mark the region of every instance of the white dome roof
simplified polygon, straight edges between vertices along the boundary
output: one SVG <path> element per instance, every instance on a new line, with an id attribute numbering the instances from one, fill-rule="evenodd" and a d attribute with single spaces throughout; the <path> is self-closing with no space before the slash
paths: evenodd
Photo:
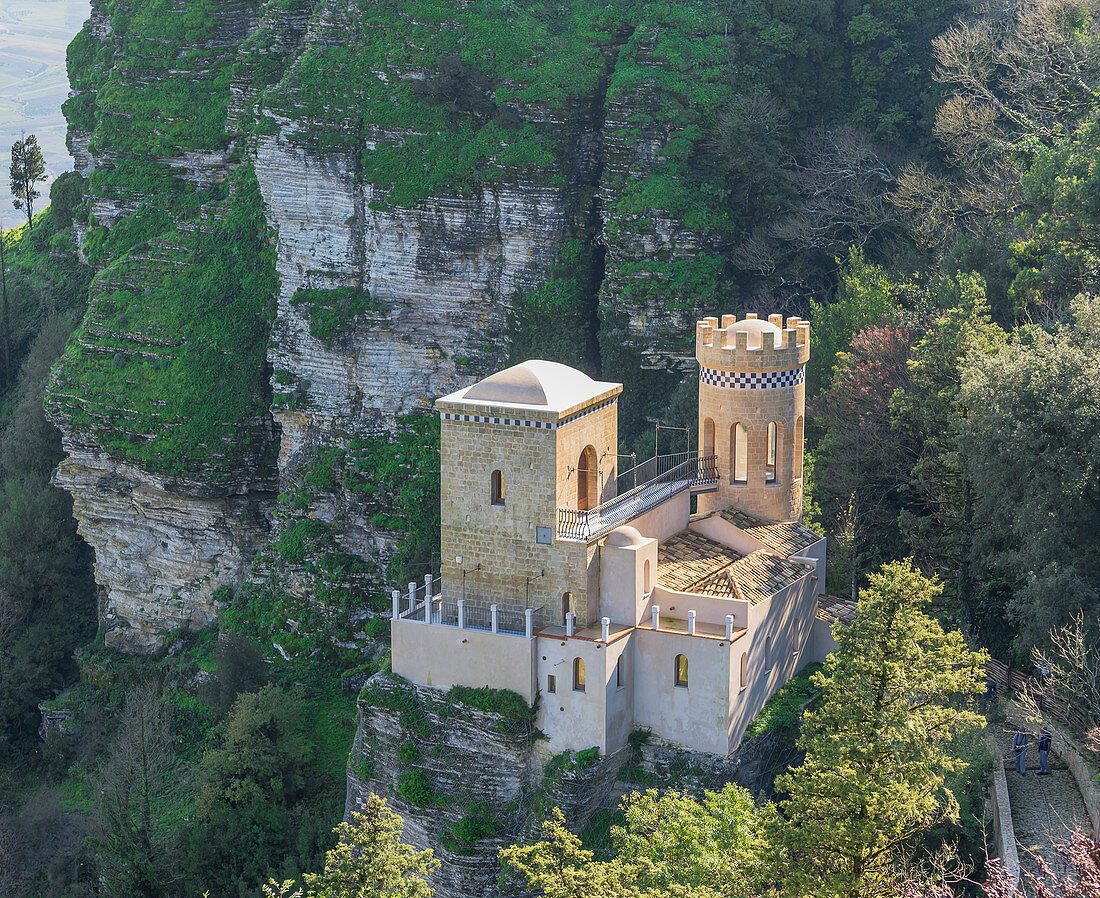
<path id="1" fill-rule="evenodd" d="M 594 381 L 582 372 L 563 364 L 541 360 L 530 360 L 491 375 L 466 390 L 463 399 L 500 403 L 510 405 L 519 404 L 537 406 L 566 407 L 589 398 L 605 386 Z"/>
<path id="2" fill-rule="evenodd" d="M 613 547 L 632 547 L 644 544 L 645 539 L 636 528 L 628 525 L 624 525 L 612 531 L 606 538 L 606 545 Z"/>
<path id="3" fill-rule="evenodd" d="M 729 326 L 728 331 L 731 335 L 736 332 L 744 332 L 748 334 L 748 349 L 759 349 L 762 345 L 762 333 L 771 332 L 776 337 L 774 346 L 780 346 L 782 341 L 782 330 L 765 319 L 743 319 Z M 734 345 L 732 335 L 729 339 L 729 344 Z"/>

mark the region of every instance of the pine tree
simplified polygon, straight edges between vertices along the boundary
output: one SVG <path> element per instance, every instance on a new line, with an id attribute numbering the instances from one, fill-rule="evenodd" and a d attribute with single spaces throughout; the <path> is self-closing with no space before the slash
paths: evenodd
<path id="1" fill-rule="evenodd" d="M 34 134 L 14 143 L 11 153 L 10 180 L 11 191 L 14 196 L 13 204 L 15 208 L 25 210 L 29 228 L 33 228 L 33 202 L 42 194 L 35 189 L 37 184 L 45 180 L 46 174 L 44 159 Z"/>
<path id="2" fill-rule="evenodd" d="M 820 707 L 805 715 L 799 747 L 806 752 L 804 763 L 776 781 L 776 789 L 789 797 L 780 803 L 781 817 L 768 826 L 775 851 L 774 873 L 792 894 L 865 898 L 893 893 L 897 848 L 944 820 L 957 818 L 957 801 L 944 787 L 945 775 L 966 765 L 951 753 L 952 740 L 966 730 L 985 724 L 981 716 L 967 708 L 966 697 L 983 691 L 985 652 L 969 652 L 959 632 L 947 632 L 921 609 L 943 589 L 913 568 L 911 561 L 891 562 L 869 577 L 869 586 L 861 592 L 857 619 L 834 630 L 839 646 L 813 681 L 824 692 Z"/>

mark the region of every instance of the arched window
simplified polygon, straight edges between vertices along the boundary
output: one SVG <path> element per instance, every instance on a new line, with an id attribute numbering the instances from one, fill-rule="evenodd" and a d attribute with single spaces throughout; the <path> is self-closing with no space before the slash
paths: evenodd
<path id="1" fill-rule="evenodd" d="M 643 590 L 647 596 L 650 592 L 652 587 L 651 580 L 651 563 L 649 559 L 645 559 L 643 567 Z"/>
<path id="2" fill-rule="evenodd" d="M 731 426 L 730 444 L 731 448 L 731 463 L 730 478 L 733 483 L 747 483 L 748 478 L 747 451 L 748 436 L 746 426 L 739 422 Z"/>
<path id="3" fill-rule="evenodd" d="M 772 667 L 772 639 L 770 636 L 765 639 L 764 660 L 764 666 L 766 671 L 770 671 Z"/>
<path id="4" fill-rule="evenodd" d="M 743 651 L 740 661 L 740 687 L 744 689 L 747 685 L 748 677 L 748 653 Z"/>
<path id="5" fill-rule="evenodd" d="M 794 452 L 793 477 L 796 479 L 801 479 L 803 474 L 803 455 L 804 433 L 804 419 L 801 415 L 796 418 L 794 429 L 794 444 L 793 448 Z"/>
<path id="6" fill-rule="evenodd" d="M 505 486 L 503 474 L 501 470 L 493 470 L 491 477 L 491 503 L 502 507 L 505 503 Z"/>
<path id="7" fill-rule="evenodd" d="M 765 481 L 768 483 L 774 483 L 777 479 L 777 464 L 779 435 L 777 422 L 773 421 L 768 423 L 765 469 Z"/>
<path id="8" fill-rule="evenodd" d="M 680 687 L 688 687 L 688 660 L 684 654 L 677 654 L 675 658 L 675 686 Z"/>
<path id="9" fill-rule="evenodd" d="M 623 656 L 620 655 L 616 661 L 616 688 L 622 688 L 625 684 L 625 680 L 623 670 Z"/>
<path id="10" fill-rule="evenodd" d="M 703 443 L 702 454 L 705 456 L 713 456 L 715 453 L 715 425 L 712 419 L 706 417 L 703 427 Z"/>
<path id="11" fill-rule="evenodd" d="M 583 450 L 580 456 L 577 467 L 578 479 L 577 485 L 578 509 L 583 511 L 589 510 L 598 504 L 597 499 L 598 487 L 597 483 L 598 467 L 596 459 L 595 449 L 590 445 Z"/>
<path id="12" fill-rule="evenodd" d="M 574 691 L 585 692 L 585 664 L 583 658 L 577 657 L 573 663 L 573 687 Z"/>
<path id="13" fill-rule="evenodd" d="M 571 611 L 575 613 L 575 611 L 572 594 L 571 592 L 565 592 L 562 597 L 562 625 L 565 626 L 567 614 Z"/>

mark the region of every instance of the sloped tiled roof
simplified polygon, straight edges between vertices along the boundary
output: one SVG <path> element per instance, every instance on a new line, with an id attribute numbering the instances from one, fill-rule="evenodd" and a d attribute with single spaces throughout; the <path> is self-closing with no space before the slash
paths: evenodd
<path id="1" fill-rule="evenodd" d="M 684 530 L 658 546 L 658 559 L 657 582 L 664 587 L 680 591 L 698 591 L 692 588 L 695 584 L 706 580 L 743 557 L 740 553 L 691 530 Z"/>
<path id="2" fill-rule="evenodd" d="M 823 538 L 799 522 L 772 522 L 763 520 L 739 510 L 730 508 L 720 512 L 721 516 L 771 549 L 787 557 L 798 554 Z"/>
<path id="3" fill-rule="evenodd" d="M 847 624 L 854 620 L 857 612 L 858 604 L 849 597 L 845 598 L 825 595 L 818 595 L 818 607 L 816 613 L 817 618 L 830 624 L 838 620 L 843 624 Z"/>
<path id="4" fill-rule="evenodd" d="M 815 570 L 814 566 L 781 558 L 760 550 L 744 557 L 732 549 L 686 529 L 659 547 L 657 582 L 665 588 L 726 598 L 738 598 L 756 604 L 771 597 L 785 587 L 801 579 Z"/>

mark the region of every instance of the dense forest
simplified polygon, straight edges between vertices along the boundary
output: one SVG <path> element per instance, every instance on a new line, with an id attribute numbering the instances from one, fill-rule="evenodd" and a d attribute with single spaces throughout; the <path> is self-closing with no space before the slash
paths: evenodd
<path id="1" fill-rule="evenodd" d="M 309 894 L 336 895 L 355 855 L 329 855 L 342 814 L 359 687 L 388 664 L 387 590 L 438 565 L 439 425 L 384 366 L 421 365 L 405 343 L 380 361 L 367 351 L 410 306 L 385 292 L 380 232 L 470 206 L 485 219 L 488 194 L 540 197 L 530 267 L 484 287 L 483 329 L 421 351 L 464 384 L 508 361 L 547 357 L 624 384 L 619 451 L 643 460 L 686 428 L 694 446 L 697 383 L 690 363 L 695 318 L 708 314 L 781 311 L 811 320 L 804 521 L 829 539 L 828 591 L 883 608 L 903 583 L 932 617 L 907 608 L 916 652 L 939 653 L 956 678 L 936 685 L 945 700 L 982 690 L 978 650 L 1025 672 L 1054 667 L 1083 732 L 1100 723 L 1100 181 L 1100 6 L 1091 0 L 791 0 L 559 0 L 328 2 L 305 0 L 103 0 L 70 48 L 69 138 L 79 169 L 54 181 L 48 207 L 4 238 L 0 373 L 0 885 L 8 896 L 256 896 L 267 879 L 310 879 Z M 797 713 L 777 723 L 793 747 L 766 808 L 732 787 L 703 799 L 638 794 L 576 839 L 548 805 L 507 858 L 501 894 L 750 895 L 777 884 L 791 894 L 884 895 L 897 886 L 876 858 L 855 881 L 836 872 L 808 822 L 793 836 L 782 820 L 804 820 L 830 755 L 822 733 L 854 727 L 839 696 L 877 636 L 870 622 L 815 681 L 818 698 L 799 738 Z M 907 872 L 947 844 L 981 867 L 981 804 L 990 762 L 967 709 L 955 722 L 921 720 L 938 744 L 909 768 L 902 792 L 930 796 L 918 837 L 899 829 L 884 856 Z M 118 584 L 133 529 L 110 529 L 145 489 L 171 497 L 233 549 L 236 569 L 211 567 L 196 587 L 167 586 L 161 606 Z M 309 195 L 333 235 L 350 234 L 347 258 L 291 243 L 311 227 L 280 190 L 276 144 L 306 169 L 345 166 L 346 205 Z M 448 277 L 483 251 L 469 221 L 430 244 L 424 227 L 416 263 Z M 347 399 L 333 372 L 359 352 L 382 387 Z M 426 872 L 430 859 L 386 859 L 397 838 L 386 808 L 375 808 L 377 863 Z M 454 841 L 465 850 L 501 827 L 475 807 Z M 693 852 L 722 854 L 712 841 L 736 846 L 718 867 L 692 866 Z M 663 819 L 681 840 L 663 856 L 651 849 Z M 589 878 L 570 892 L 547 871 L 576 868 Z M 1080 668 L 1057 645 L 1058 632 L 1077 632 Z M 431 808 L 411 775 L 404 799 Z M 125 499 L 97 512 L 94 490 Z M 128 614 L 137 636 L 111 641 Z"/>

